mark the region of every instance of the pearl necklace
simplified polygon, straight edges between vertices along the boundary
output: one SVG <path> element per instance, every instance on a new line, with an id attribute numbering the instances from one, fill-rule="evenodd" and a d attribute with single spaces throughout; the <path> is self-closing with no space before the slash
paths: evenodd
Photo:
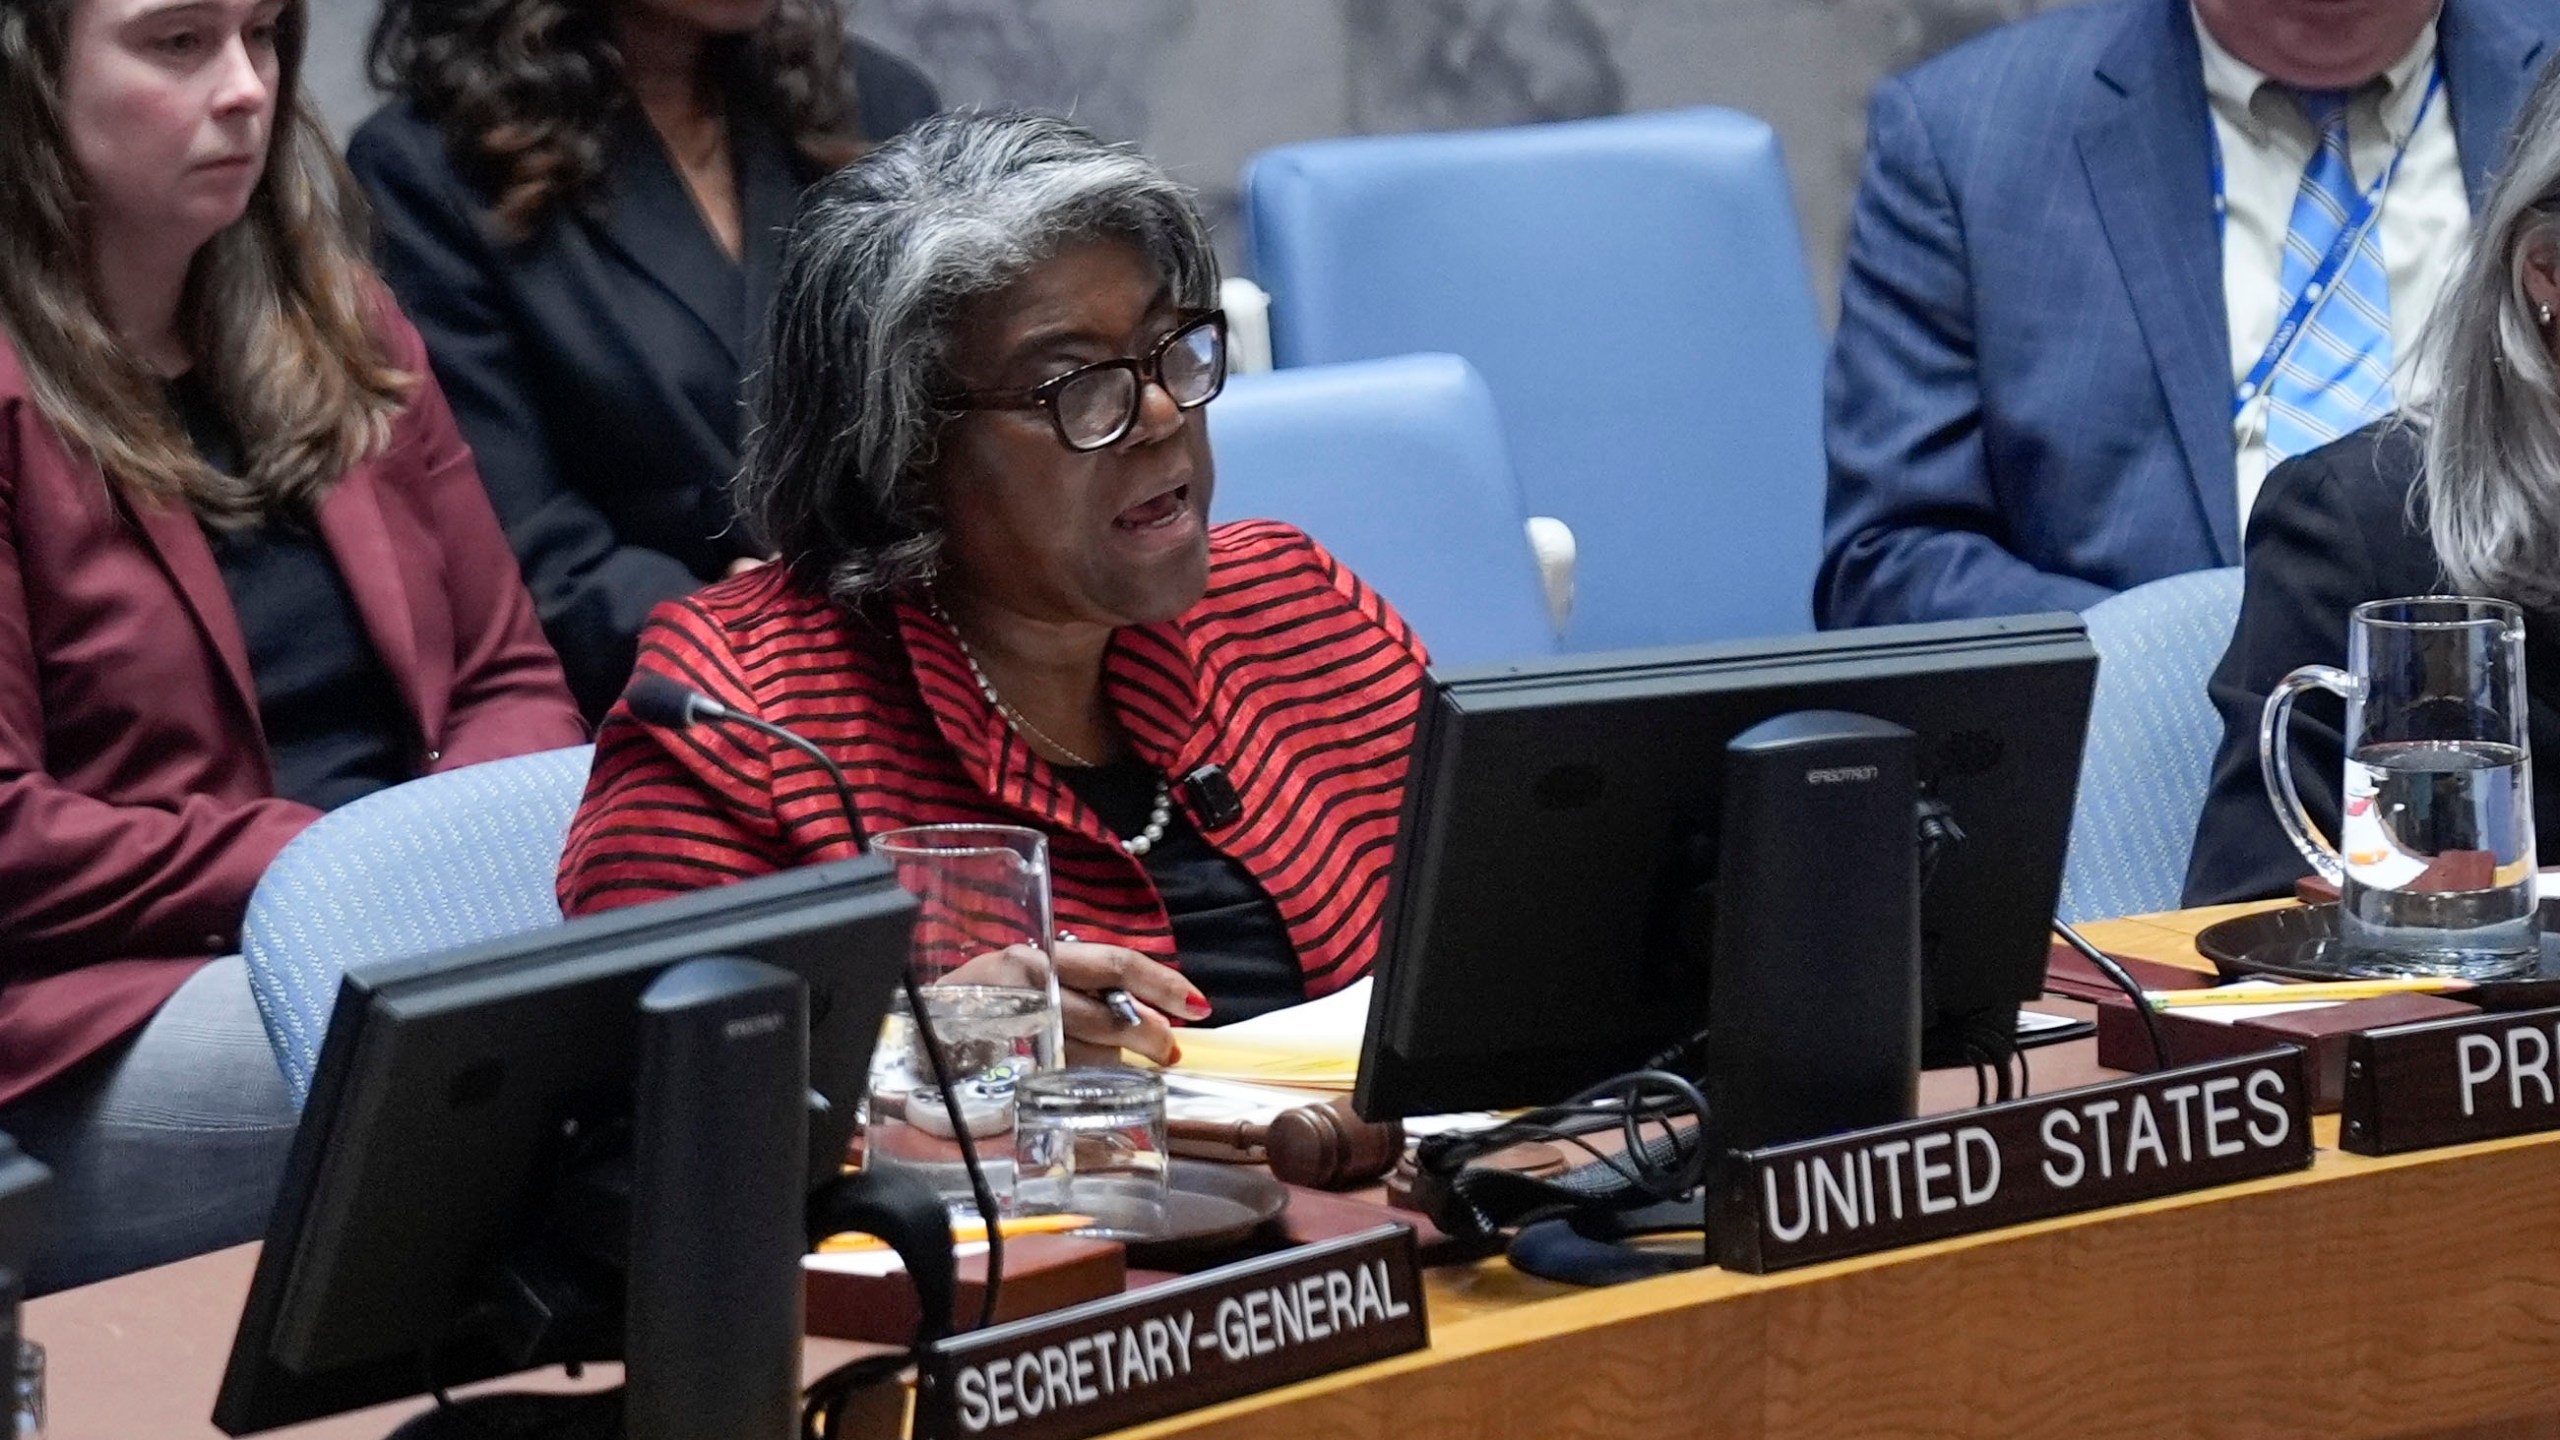
<path id="1" fill-rule="evenodd" d="M 1000 695 L 960 630 L 936 598 L 931 607 L 937 619 L 949 629 L 981 694 L 1016 733 L 1080 768 L 1095 769 L 1099 766 L 1046 734 Z M 1162 774 L 1157 775 L 1149 819 L 1138 835 L 1115 839 L 1120 850 L 1134 858 L 1142 858 L 1164 839 L 1171 817 L 1170 784 Z"/>

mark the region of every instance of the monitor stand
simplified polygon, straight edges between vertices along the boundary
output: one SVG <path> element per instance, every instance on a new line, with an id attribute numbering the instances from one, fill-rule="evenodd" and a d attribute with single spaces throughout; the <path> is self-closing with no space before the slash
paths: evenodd
<path id="1" fill-rule="evenodd" d="M 395 1440 L 792 1440 L 798 1430 L 808 1183 L 808 993 L 799 978 L 762 962 L 716 956 L 672 965 L 640 998 L 640 1040 L 628 1164 L 603 1159 L 561 1187 L 587 1192 L 561 1207 L 581 1215 L 574 1249 L 623 1257 L 621 1351 L 627 1371 L 621 1392 L 567 1396 L 503 1393 L 441 1406 L 394 1431 Z M 553 1342 L 596 1300 L 573 1265 L 549 1283 L 534 1283 L 525 1266 L 509 1277 L 533 1313 L 520 1333 L 529 1352 L 562 1353 Z M 620 1203 L 591 1203 L 618 1190 Z"/>

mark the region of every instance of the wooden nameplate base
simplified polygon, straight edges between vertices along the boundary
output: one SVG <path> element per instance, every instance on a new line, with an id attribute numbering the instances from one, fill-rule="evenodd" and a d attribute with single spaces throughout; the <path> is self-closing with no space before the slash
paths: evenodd
<path id="1" fill-rule="evenodd" d="M 910 1343 L 920 1314 L 913 1281 L 883 1251 L 860 1252 L 854 1263 L 829 1255 L 804 1260 L 806 1334 L 900 1346 Z M 1127 1280 L 1125 1249 L 1119 1242 L 1065 1234 L 1028 1234 L 1006 1239 L 997 1321 L 1002 1323 L 1121 1293 Z M 957 1260 L 953 1324 L 975 1325 L 983 1303 L 989 1253 L 981 1246 Z"/>
<path id="2" fill-rule="evenodd" d="M 2285 1047 L 2251 1056 L 2192 1066 L 1949 1114 L 1726 1156 L 1712 1183 L 1709 1232 L 1714 1261 L 1727 1268 L 1758 1274 L 2304 1168 L 2312 1162 L 2308 1087 L 2303 1050 Z"/>
<path id="3" fill-rule="evenodd" d="M 2400 994 L 2353 1000 L 2251 1019 L 2219 1021 L 2203 1012 L 2169 1008 L 2152 1013 L 2171 1065 L 2188 1065 L 2258 1053 L 2282 1044 L 2300 1045 L 2307 1053 L 2314 1114 L 2338 1112 L 2343 1103 L 2349 1043 L 2357 1033 L 2425 1021 L 2478 1015 L 2478 1007 L 2435 994 Z M 2117 1071 L 2146 1072 L 2156 1068 L 2149 1034 L 2130 1001 L 2120 994 L 2098 1000 L 2098 1064 Z M 2281 990 L 2268 993 L 2270 1001 L 2283 1001 Z"/>

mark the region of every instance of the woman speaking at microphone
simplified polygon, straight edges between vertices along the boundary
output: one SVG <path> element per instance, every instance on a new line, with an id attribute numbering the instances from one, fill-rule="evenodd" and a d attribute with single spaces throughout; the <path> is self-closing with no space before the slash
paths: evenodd
<path id="1" fill-rule="evenodd" d="M 643 634 L 639 665 L 814 741 L 849 774 L 863 834 L 923 823 L 1032 825 L 1049 835 L 1069 1040 L 1172 1058 L 1170 1021 L 1231 1021 L 1340 988 L 1371 964 L 1422 677 L 1423 649 L 1397 614 L 1302 533 L 1269 522 L 1209 526 L 1214 480 L 1203 408 L 1224 382 L 1227 349 L 1213 254 L 1191 199 L 1152 162 L 1051 117 L 968 114 L 929 119 L 814 188 L 789 240 L 739 493 L 744 517 L 782 562 L 661 607 Z M 855 852 L 857 831 L 814 764 L 735 727 L 643 725 L 623 707 L 608 722 L 560 875 L 563 909 L 576 914 Z M 1115 1016 L 1096 996 L 1117 987 L 1142 1002 L 1135 1025 Z"/>

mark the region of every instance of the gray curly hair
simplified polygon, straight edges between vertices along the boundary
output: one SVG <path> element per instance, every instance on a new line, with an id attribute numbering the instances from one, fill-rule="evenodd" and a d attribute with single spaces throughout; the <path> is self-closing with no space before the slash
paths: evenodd
<path id="1" fill-rule="evenodd" d="M 2546 612 L 2560 605 L 2560 461 L 2560 369 L 2555 368 L 2549 335 L 2524 288 L 2524 266 L 2537 249 L 2560 246 L 2560 64 L 2549 66 L 2515 124 L 2507 163 L 2481 207 L 2469 253 L 2439 302 L 2427 336 L 2441 377 L 2425 433 L 2424 520 L 2446 576 L 2462 591 L 2500 596 Z"/>
<path id="2" fill-rule="evenodd" d="M 965 303 L 1001 290 L 1042 261 L 1086 240 L 1116 236 L 1137 246 L 1186 309 L 1213 305 L 1219 274 L 1205 226 L 1189 193 L 1150 159 L 1058 118 L 1014 112 L 954 112 L 925 121 L 815 185 L 803 204 L 788 241 L 771 313 L 765 366 L 756 384 L 735 503 L 751 532 L 801 579 L 847 604 L 934 576 L 943 540 L 942 522 L 923 481 L 947 415 L 930 398 L 951 388 L 947 349 Z"/>

